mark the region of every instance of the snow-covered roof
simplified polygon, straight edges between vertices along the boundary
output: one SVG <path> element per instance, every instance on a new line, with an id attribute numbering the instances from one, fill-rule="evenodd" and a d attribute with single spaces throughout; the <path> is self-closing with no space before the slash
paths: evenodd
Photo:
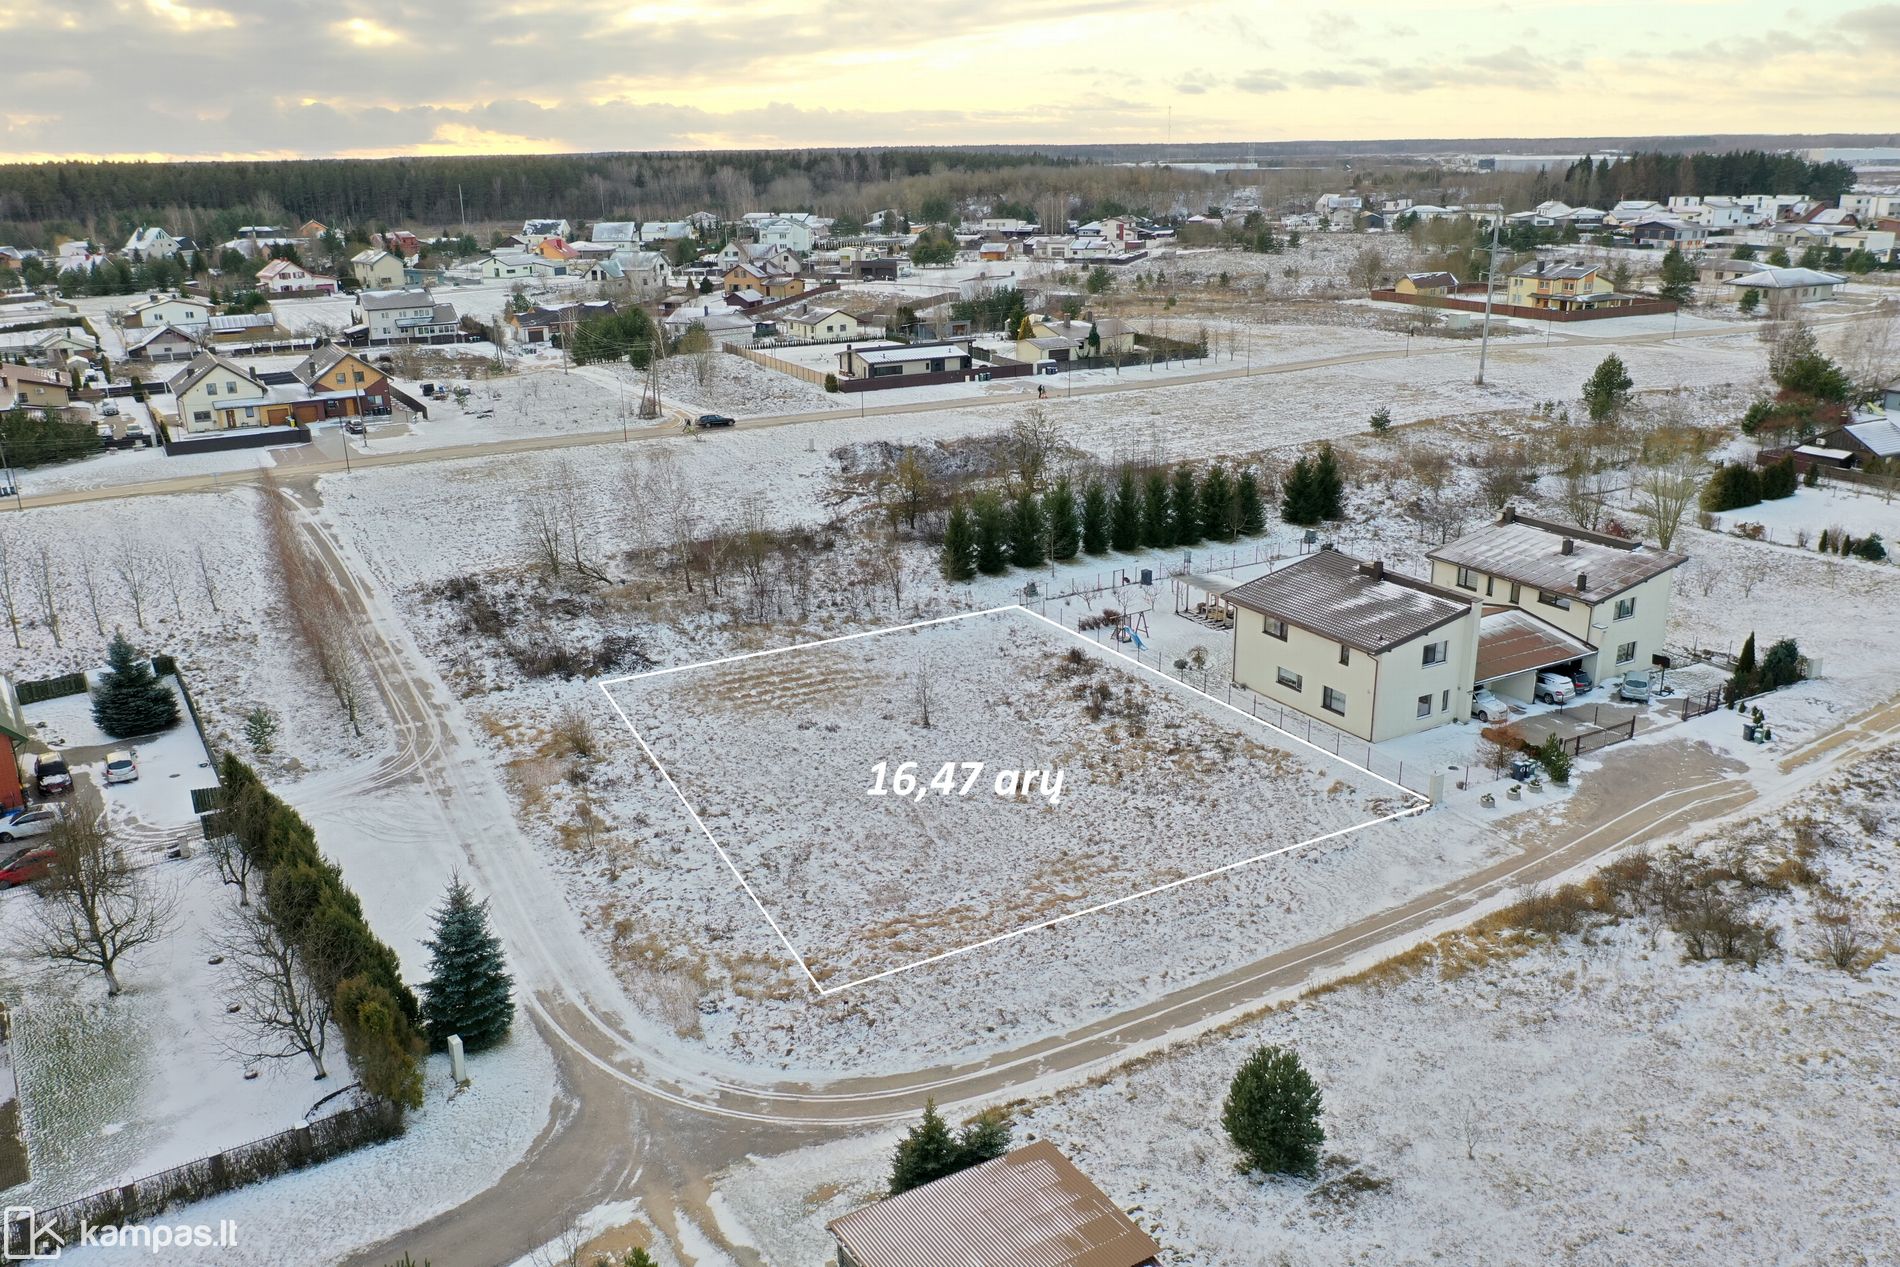
<path id="1" fill-rule="evenodd" d="M 395 289 L 397 290 L 363 291 L 357 297 L 358 305 L 366 312 L 404 309 L 434 306 L 433 295 L 426 289 Z"/>
<path id="2" fill-rule="evenodd" d="M 1851 423 L 1842 428 L 1867 450 L 1881 457 L 1900 456 L 1900 425 L 1889 418 L 1863 422 Z"/>
<path id="3" fill-rule="evenodd" d="M 1430 551 L 1426 557 L 1533 587 L 1546 594 L 1597 604 L 1684 563 L 1685 556 L 1572 526 L 1518 515 L 1513 507 L 1506 507 L 1496 522 Z"/>
<path id="4" fill-rule="evenodd" d="M 1757 271 L 1741 277 L 1729 280 L 1726 284 L 1737 287 L 1769 290 L 1792 289 L 1817 286 L 1836 286 L 1844 284 L 1846 279 L 1840 276 L 1808 268 L 1764 266 Z"/>
<path id="5" fill-rule="evenodd" d="M 853 354 L 869 365 L 908 362 L 968 355 L 963 347 L 952 344 L 931 345 L 905 345 L 861 350 Z"/>
<path id="6" fill-rule="evenodd" d="M 1329 547 L 1226 592 L 1226 601 L 1374 655 L 1435 629 L 1470 612 L 1470 603 L 1429 583 L 1385 570 L 1382 563 L 1361 561 Z"/>

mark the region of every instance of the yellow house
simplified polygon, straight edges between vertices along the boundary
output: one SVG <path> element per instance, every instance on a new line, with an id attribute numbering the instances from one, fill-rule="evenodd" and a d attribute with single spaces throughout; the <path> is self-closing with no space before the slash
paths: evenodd
<path id="1" fill-rule="evenodd" d="M 282 425 L 290 420 L 290 404 L 273 400 L 271 389 L 246 369 L 209 353 L 202 353 L 169 384 L 175 403 L 175 421 L 185 432 L 196 433 L 227 429 Z"/>
<path id="2" fill-rule="evenodd" d="M 859 338 L 862 334 L 862 327 L 855 317 L 839 309 L 801 308 L 781 313 L 776 320 L 783 332 L 790 337 L 818 341 L 828 341 Z"/>
<path id="3" fill-rule="evenodd" d="M 1515 270 L 1508 277 L 1508 303 L 1518 306 L 1568 311 L 1604 306 L 1619 306 L 1630 301 L 1630 297 L 1617 295 L 1611 283 L 1596 265 L 1538 259 Z"/>
<path id="4" fill-rule="evenodd" d="M 777 299 L 797 296 L 806 290 L 804 279 L 794 274 L 772 271 L 750 264 L 741 263 L 729 268 L 722 278 L 725 293 L 731 294 L 746 290 L 754 291 L 766 299 Z"/>
<path id="5" fill-rule="evenodd" d="M 366 249 L 351 258 L 351 271 L 362 289 L 374 290 L 402 288 L 405 280 L 405 265 L 400 257 L 386 250 Z"/>
<path id="6" fill-rule="evenodd" d="M 1400 294 L 1433 297 L 1446 297 L 1456 293 L 1459 284 L 1458 279 L 1448 271 L 1407 273 L 1394 284 L 1394 291 Z"/>

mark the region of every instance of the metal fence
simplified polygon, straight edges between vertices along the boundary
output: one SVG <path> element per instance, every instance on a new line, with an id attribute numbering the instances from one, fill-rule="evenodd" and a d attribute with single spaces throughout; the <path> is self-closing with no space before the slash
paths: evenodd
<path id="1" fill-rule="evenodd" d="M 1559 738 L 1560 745 L 1573 759 L 1595 750 L 1634 739 L 1636 719 L 1633 715 L 1627 722 L 1609 727 L 1596 726 L 1569 738 Z"/>
<path id="2" fill-rule="evenodd" d="M 1722 708 L 1726 687 L 1716 687 L 1698 696 L 1685 697 L 1682 702 L 1682 720 L 1686 721 Z"/>

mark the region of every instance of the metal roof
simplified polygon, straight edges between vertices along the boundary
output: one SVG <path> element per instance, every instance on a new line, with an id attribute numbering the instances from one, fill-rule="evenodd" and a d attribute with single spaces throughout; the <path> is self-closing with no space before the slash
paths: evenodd
<path id="1" fill-rule="evenodd" d="M 1485 614 L 1481 619 L 1475 681 L 1480 684 L 1527 671 L 1569 662 L 1590 654 L 1592 647 L 1521 608 L 1507 608 Z"/>
<path id="2" fill-rule="evenodd" d="M 1837 275 L 1807 268 L 1766 266 L 1751 274 L 1730 280 L 1726 284 L 1742 288 L 1767 289 L 1789 289 L 1816 286 L 1834 286 L 1844 284 L 1846 279 Z"/>
<path id="3" fill-rule="evenodd" d="M 856 350 L 855 355 L 868 364 L 897 363 L 968 355 L 966 349 L 958 345 L 948 344 L 929 345 L 902 345 L 870 349 Z"/>
<path id="4" fill-rule="evenodd" d="M 1008 1154 L 842 1216 L 827 1225 L 841 1247 L 859 1267 L 1141 1267 L 1155 1262 L 1161 1248 L 1047 1140 L 1039 1140 Z"/>
<path id="5" fill-rule="evenodd" d="M 1325 548 L 1276 571 L 1226 591 L 1225 601 L 1375 655 L 1450 622 L 1470 612 L 1470 601 L 1425 582 L 1385 570 L 1381 563 L 1363 563 L 1337 550 Z"/>
<path id="6" fill-rule="evenodd" d="M 1542 592 L 1596 604 L 1683 563 L 1685 556 L 1586 531 L 1582 528 L 1519 516 L 1508 506 L 1496 522 L 1428 552 L 1428 558 L 1535 587 Z"/>
<path id="7" fill-rule="evenodd" d="M 1848 424 L 1843 429 L 1868 451 L 1882 457 L 1900 456 L 1900 425 L 1891 420 L 1882 419 Z"/>

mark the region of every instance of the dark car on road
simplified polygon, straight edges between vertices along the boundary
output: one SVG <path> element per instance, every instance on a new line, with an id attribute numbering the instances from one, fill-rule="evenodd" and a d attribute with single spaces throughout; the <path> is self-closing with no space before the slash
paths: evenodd
<path id="1" fill-rule="evenodd" d="M 695 421 L 695 425 L 702 428 L 719 427 L 730 427 L 735 425 L 735 421 L 732 417 L 711 413 L 699 415 Z"/>

